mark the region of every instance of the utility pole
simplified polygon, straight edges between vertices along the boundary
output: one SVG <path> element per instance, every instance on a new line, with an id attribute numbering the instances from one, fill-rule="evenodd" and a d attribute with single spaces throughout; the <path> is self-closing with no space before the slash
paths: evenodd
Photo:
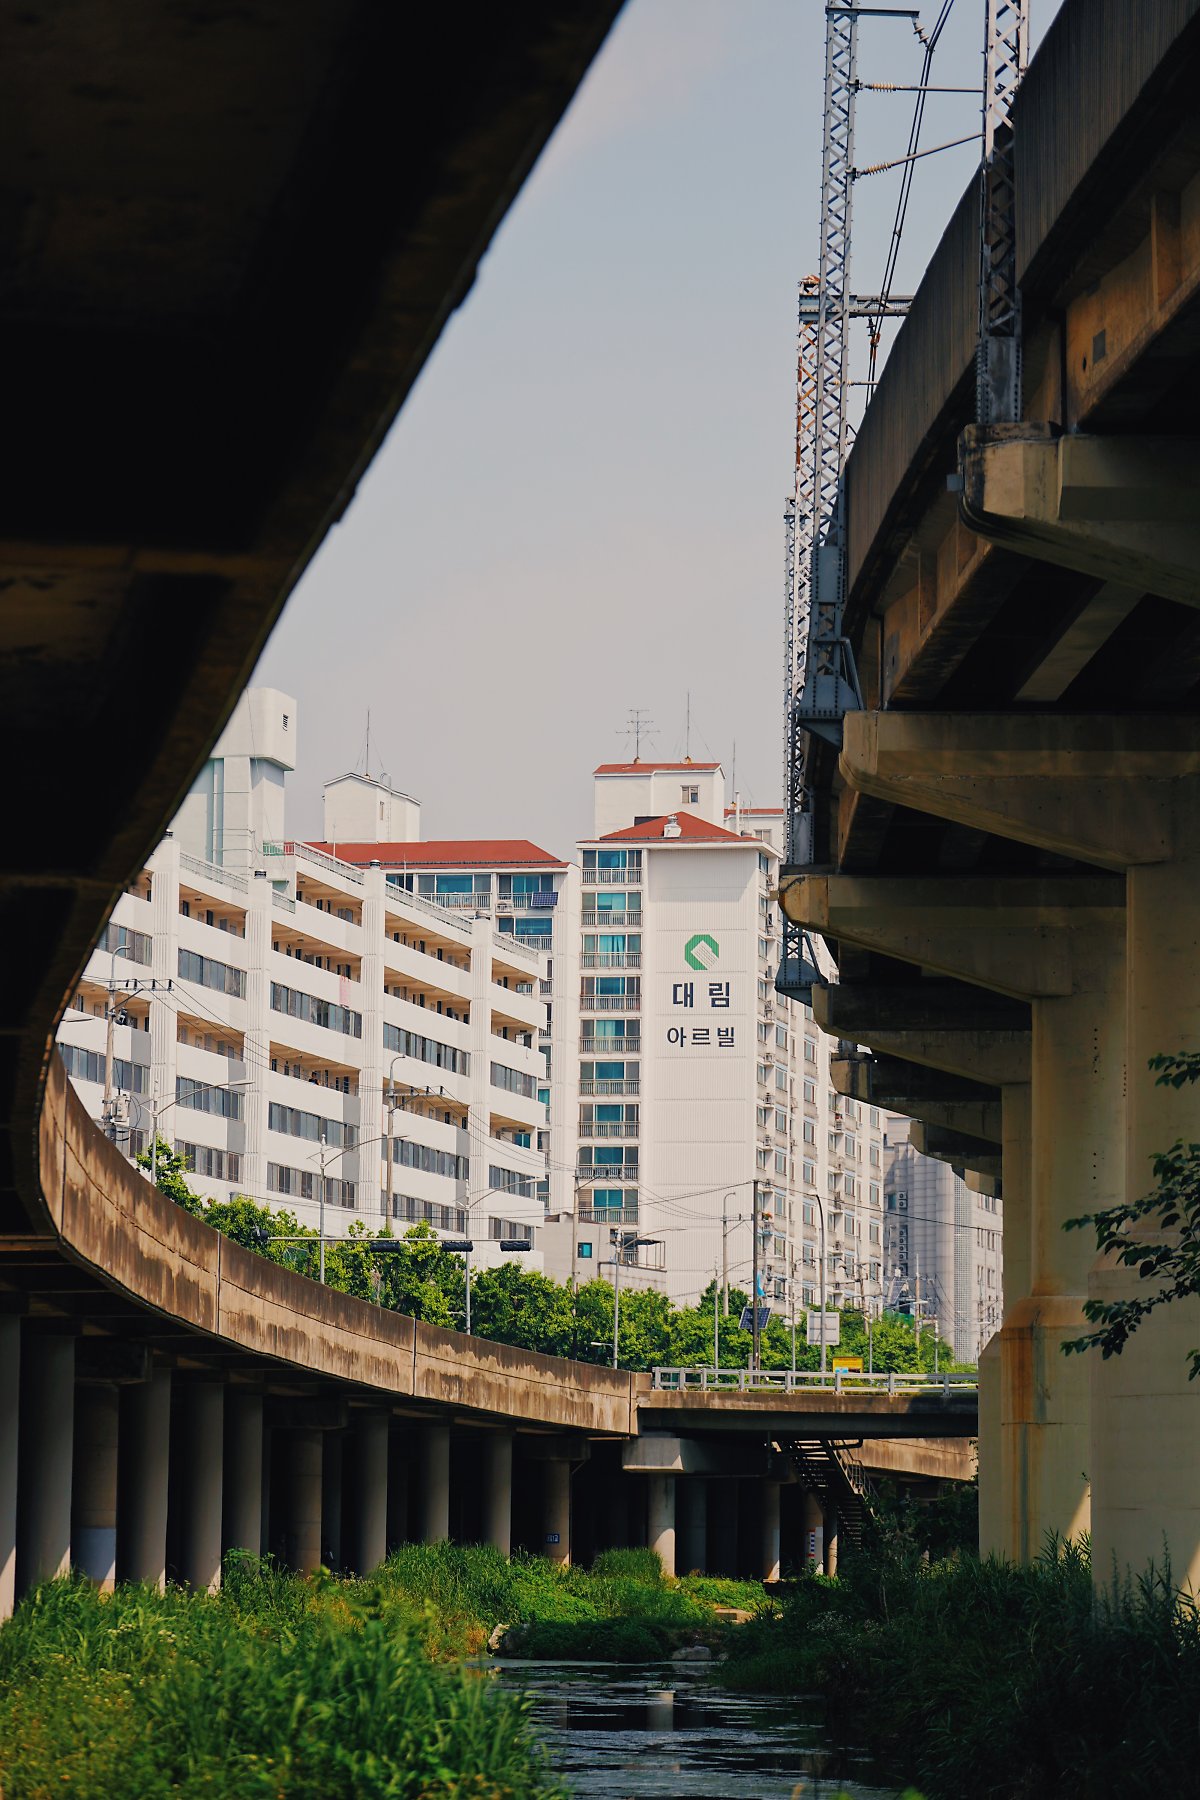
<path id="1" fill-rule="evenodd" d="M 619 1365 L 619 1285 L 620 1269 L 624 1251 L 624 1231 L 620 1228 L 614 1228 L 611 1235 L 614 1248 L 614 1317 L 612 1366 L 615 1371 Z"/>
<path id="2" fill-rule="evenodd" d="M 722 1246 L 721 1285 L 723 1296 L 722 1314 L 728 1319 L 729 1313 L 728 1243 L 729 1218 L 727 1212 L 728 1202 L 736 1196 L 728 1192 L 723 1199 L 722 1220 Z"/>
<path id="3" fill-rule="evenodd" d="M 714 1270 L 713 1324 L 714 1373 L 719 1369 L 719 1280 L 718 1271 Z"/>
<path id="4" fill-rule="evenodd" d="M 322 1133 L 320 1153 L 319 1235 L 319 1282 L 324 1285 L 326 1276 L 325 1259 L 325 1222 L 327 1143 L 326 1136 Z"/>
<path id="5" fill-rule="evenodd" d="M 111 1141 L 115 1141 L 116 1133 L 113 1108 L 114 1068 L 114 1032 L 117 1010 L 116 999 L 115 962 L 118 956 L 129 956 L 129 942 L 115 945 L 110 955 L 110 979 L 107 990 L 105 1072 L 102 1112 L 106 1133 Z"/>

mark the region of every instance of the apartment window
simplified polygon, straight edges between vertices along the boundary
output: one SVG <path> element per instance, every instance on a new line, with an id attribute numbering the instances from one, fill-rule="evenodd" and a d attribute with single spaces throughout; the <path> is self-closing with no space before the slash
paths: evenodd
<path id="1" fill-rule="evenodd" d="M 802 1134 L 804 1143 L 815 1146 L 816 1136 L 816 1128 L 814 1120 L 805 1118 L 803 1122 Z"/>
<path id="2" fill-rule="evenodd" d="M 271 985 L 270 1003 L 273 1010 L 355 1038 L 362 1037 L 362 1014 L 274 982 Z M 385 1026 L 385 1038 L 389 1027 Z"/>
<path id="3" fill-rule="evenodd" d="M 105 1056 L 103 1052 L 89 1051 L 66 1044 L 58 1046 L 58 1052 L 68 1075 L 75 1080 L 103 1084 L 105 1077 Z M 118 1091 L 132 1093 L 148 1092 L 149 1069 L 144 1065 L 117 1058 L 114 1062 L 114 1082 Z"/>
<path id="4" fill-rule="evenodd" d="M 877 1183 L 869 1183 L 869 1196 L 870 1204 L 875 1207 L 879 1207 L 881 1195 L 880 1188 Z"/>
<path id="5" fill-rule="evenodd" d="M 757 1064 L 757 1079 L 760 1085 L 766 1085 L 768 1082 L 768 1069 L 766 1064 L 761 1062 Z M 780 1072 L 777 1070 L 777 1079 Z"/>
<path id="6" fill-rule="evenodd" d="M 681 789 L 681 805 L 697 805 L 699 801 L 699 790 L 698 786 L 684 784 Z"/>
<path id="7" fill-rule="evenodd" d="M 803 1084 L 803 1097 L 806 1104 L 816 1106 L 816 1089 L 815 1082 L 806 1079 Z"/>
<path id="8" fill-rule="evenodd" d="M 356 1128 L 339 1120 L 323 1118 L 318 1114 L 272 1102 L 268 1106 L 268 1129 L 319 1144 L 323 1138 L 329 1147 L 353 1148 L 356 1140 Z"/>
<path id="9" fill-rule="evenodd" d="M 804 1161 L 802 1167 L 802 1178 L 805 1185 L 811 1187 L 815 1185 L 816 1177 L 816 1171 L 815 1164 L 809 1161 Z"/>
<path id="10" fill-rule="evenodd" d="M 815 1204 L 811 1202 L 804 1202 L 802 1210 L 803 1223 L 807 1226 L 812 1226 L 815 1224 L 816 1214 Z"/>
<path id="11" fill-rule="evenodd" d="M 815 1063 L 817 1059 L 816 1054 L 816 1045 L 814 1041 L 806 1037 L 804 1044 L 804 1061 L 811 1063 Z M 813 1098 L 815 1099 L 815 1086 Z"/>
<path id="12" fill-rule="evenodd" d="M 869 1115 L 869 1121 L 872 1128 L 878 1128 L 879 1124 L 879 1116 L 878 1109 L 871 1107 Z"/>
<path id="13" fill-rule="evenodd" d="M 150 935 L 111 921 L 100 938 L 97 948 L 106 952 L 123 951 L 127 960 L 143 965 L 149 965 L 152 959 L 152 940 Z"/>
<path id="14" fill-rule="evenodd" d="M 320 1172 L 267 1162 L 267 1186 L 269 1191 L 290 1197 L 307 1200 L 319 1200 L 321 1181 Z M 325 1181 L 325 1202 L 352 1209 L 355 1203 L 356 1184 L 349 1180 L 341 1180 L 326 1176 Z"/>
<path id="15" fill-rule="evenodd" d="M 240 1157 L 237 1153 L 176 1140 L 175 1151 L 183 1160 L 190 1172 L 209 1179 L 237 1182 L 241 1180 Z"/>
<path id="16" fill-rule="evenodd" d="M 775 1173 L 786 1178 L 787 1172 L 787 1159 L 786 1152 L 778 1149 L 775 1152 Z"/>
<path id="17" fill-rule="evenodd" d="M 769 872 L 770 868 L 770 861 L 765 853 L 760 852 L 758 856 L 758 863 L 760 872 L 765 874 Z M 765 838 L 765 833 L 756 830 L 755 835 L 761 840 Z"/>
<path id="18" fill-rule="evenodd" d="M 384 1048 L 394 1053 L 402 1054 L 450 1072 L 464 1075 L 470 1072 L 470 1053 L 430 1037 L 385 1022 L 383 1029 Z"/>
<path id="19" fill-rule="evenodd" d="M 785 1109 L 777 1107 L 775 1110 L 775 1128 L 778 1133 L 786 1135 L 788 1130 L 788 1115 Z"/>
<path id="20" fill-rule="evenodd" d="M 768 1165 L 768 1158 L 769 1154 L 767 1150 L 760 1148 L 756 1153 L 758 1169 L 766 1171 Z"/>
<path id="21" fill-rule="evenodd" d="M 469 1179 L 469 1159 L 465 1156 L 441 1150 L 403 1138 L 397 1138 L 392 1141 L 392 1160 L 395 1165 L 406 1167 L 464 1182 Z"/>
<path id="22" fill-rule="evenodd" d="M 241 1119 L 243 1096 L 241 1092 L 205 1084 L 183 1077 L 176 1077 L 176 1101 L 181 1107 L 224 1118 Z"/>
<path id="23" fill-rule="evenodd" d="M 759 938 L 758 943 L 758 949 L 759 957 L 764 960 L 769 960 L 771 952 L 769 940 L 765 938 Z"/>
<path id="24" fill-rule="evenodd" d="M 534 1191 L 534 1177 L 496 1165 L 489 1167 L 489 1182 L 492 1188 L 499 1192 L 513 1194 L 523 1197 L 532 1198 Z"/>
<path id="25" fill-rule="evenodd" d="M 178 974 L 180 978 L 219 992 L 239 998 L 245 998 L 245 971 L 181 948 L 178 952 Z"/>
<path id="26" fill-rule="evenodd" d="M 788 1035 L 786 1026 L 776 1024 L 776 1043 L 777 1047 L 786 1050 L 788 1041 Z"/>
<path id="27" fill-rule="evenodd" d="M 536 1082 L 533 1076 L 524 1072 L 511 1069 L 503 1065 L 491 1062 L 491 1085 L 530 1099 L 535 1097 Z"/>
<path id="28" fill-rule="evenodd" d="M 783 1093 L 787 1093 L 788 1079 L 786 1069 L 776 1067 L 775 1073 L 775 1085 L 777 1090 Z"/>

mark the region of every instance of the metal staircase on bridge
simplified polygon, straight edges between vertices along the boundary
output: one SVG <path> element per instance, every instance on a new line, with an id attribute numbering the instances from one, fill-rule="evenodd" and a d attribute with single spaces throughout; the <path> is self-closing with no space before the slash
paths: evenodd
<path id="1" fill-rule="evenodd" d="M 817 1500 L 823 1511 L 836 1510 L 842 1539 L 855 1547 L 861 1546 L 865 1533 L 875 1525 L 870 1506 L 871 1483 L 860 1463 L 850 1453 L 856 1446 L 820 1437 L 793 1440 L 782 1447 L 794 1466 L 802 1484 Z"/>

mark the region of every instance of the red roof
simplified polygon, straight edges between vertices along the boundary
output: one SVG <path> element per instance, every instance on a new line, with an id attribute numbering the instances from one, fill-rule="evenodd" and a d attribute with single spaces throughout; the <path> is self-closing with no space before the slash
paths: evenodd
<path id="1" fill-rule="evenodd" d="M 611 763 L 599 765 L 594 771 L 595 775 L 642 773 L 665 771 L 711 771 L 719 769 L 721 765 L 717 762 L 698 762 L 691 760 L 680 762 L 637 761 L 627 763 Z"/>
<path id="2" fill-rule="evenodd" d="M 721 841 L 742 844 L 747 839 L 684 811 L 679 811 L 607 834 L 595 842 L 608 842 L 616 840 L 649 840 L 667 842 Z M 679 827 L 679 837 L 664 838 L 664 828 L 668 819 L 674 817 Z"/>
<path id="3" fill-rule="evenodd" d="M 565 870 L 566 864 L 527 840 L 448 840 L 419 842 L 334 844 L 315 840 L 309 846 L 355 866 L 369 866 L 373 861 L 390 868 L 411 868 L 441 866 L 448 868 L 534 866 Z"/>

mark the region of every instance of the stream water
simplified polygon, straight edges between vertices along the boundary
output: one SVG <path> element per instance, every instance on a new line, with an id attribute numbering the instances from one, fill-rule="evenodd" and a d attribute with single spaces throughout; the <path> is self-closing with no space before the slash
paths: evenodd
<path id="1" fill-rule="evenodd" d="M 499 1660 L 495 1666 L 502 1685 L 532 1697 L 535 1725 L 553 1765 L 579 1800 L 831 1800 L 841 1792 L 860 1800 L 895 1800 L 897 1789 L 873 1785 L 863 1759 L 838 1765 L 822 1741 L 817 1705 L 734 1693 L 719 1686 L 719 1666 L 560 1664 Z"/>

